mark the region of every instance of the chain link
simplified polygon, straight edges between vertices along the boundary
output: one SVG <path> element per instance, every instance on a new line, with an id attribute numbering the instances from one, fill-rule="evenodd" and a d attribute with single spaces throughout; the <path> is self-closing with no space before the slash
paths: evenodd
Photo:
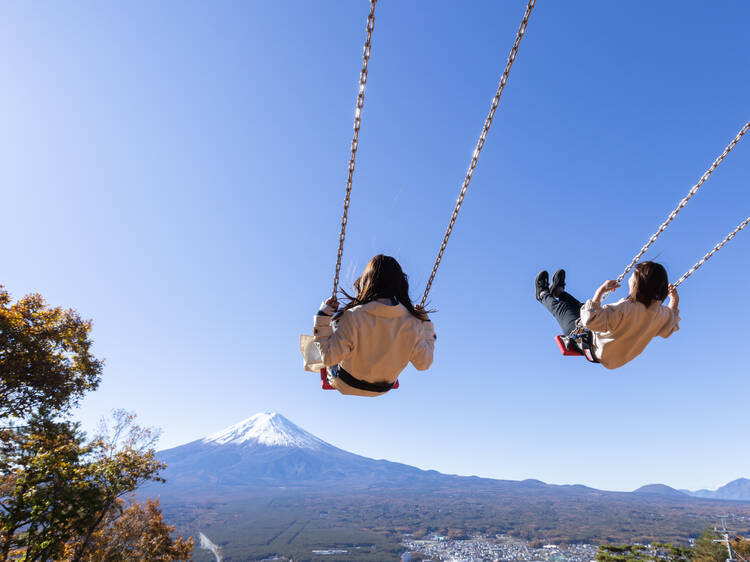
<path id="1" fill-rule="evenodd" d="M 356 103 L 351 152 L 348 169 L 344 207 L 339 238 L 339 244 L 333 285 L 332 298 L 336 298 L 338 288 L 348 216 L 355 163 L 358 146 L 358 140 L 361 123 L 362 110 L 364 105 L 365 91 L 368 75 L 368 65 L 371 52 L 371 42 L 375 18 L 375 7 L 378 0 L 370 0 L 370 11 L 367 19 L 366 32 L 366 39 L 363 50 L 363 63 L 359 80 L 359 88 Z"/>
<path id="2" fill-rule="evenodd" d="M 429 293 L 456 221 L 466 193 L 468 189 L 496 111 L 499 105 L 501 96 L 508 80 L 511 68 L 514 62 L 522 39 L 525 33 L 528 22 L 536 0 L 529 0 L 513 46 L 511 50 L 496 93 L 493 99 L 490 110 L 485 122 L 474 152 L 458 198 L 435 262 L 421 301 L 421 306 L 424 307 Z"/>
<path id="3" fill-rule="evenodd" d="M 685 197 L 681 200 L 676 209 L 671 212 L 667 219 L 651 237 L 617 279 L 618 284 L 623 280 L 649 248 L 694 195 L 711 175 L 716 168 L 721 164 L 724 159 L 750 129 L 750 122 L 748 122 L 742 128 L 733 140 L 724 150 L 722 154 L 716 159 L 708 170 L 703 174 L 698 183 L 694 185 Z"/>
<path id="4" fill-rule="evenodd" d="M 694 265 L 677 281 L 673 284 L 674 288 L 678 286 L 689 277 L 709 259 L 725 245 L 729 241 L 733 238 L 750 223 L 750 216 L 743 221 L 728 235 L 700 260 Z"/>

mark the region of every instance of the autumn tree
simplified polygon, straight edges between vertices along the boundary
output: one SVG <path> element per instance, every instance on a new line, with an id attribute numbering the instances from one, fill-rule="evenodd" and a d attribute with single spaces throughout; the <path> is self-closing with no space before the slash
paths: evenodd
<path id="1" fill-rule="evenodd" d="M 731 543 L 732 547 L 732 550 L 741 556 L 746 560 L 750 560 L 750 539 L 746 539 L 742 537 L 736 537 L 732 539 Z"/>
<path id="2" fill-rule="evenodd" d="M 73 541 L 77 544 L 73 559 L 81 560 L 87 550 L 91 538 L 117 505 L 120 498 L 132 492 L 145 482 L 161 480 L 158 474 L 165 465 L 154 458 L 154 433 L 135 424 L 133 415 L 119 410 L 114 415 L 110 433 L 102 433 L 87 443 L 77 424 L 66 421 L 54 421 L 33 416 L 22 426 L 2 430 L 3 444 L 0 450 L 0 553 L 0 560 L 6 560 L 12 550 L 24 551 L 24 560 L 40 560 L 59 559 L 67 544 Z"/>
<path id="3" fill-rule="evenodd" d="M 100 381 L 103 363 L 91 354 L 91 322 L 83 319 L 73 310 L 50 307 L 39 294 L 28 295 L 14 304 L 4 287 L 0 285 L 0 419 L 12 417 L 22 418 L 40 410 L 47 413 L 62 413 L 75 405 L 86 392 L 96 389 Z"/>
<path id="4" fill-rule="evenodd" d="M 76 554 L 80 549 L 81 543 L 70 543 L 60 561 L 67 562 L 78 559 L 88 562 L 118 562 L 124 560 L 152 561 L 159 560 L 186 560 L 190 558 L 194 546 L 192 537 L 184 540 L 180 537 L 175 540 L 171 538 L 175 528 L 164 523 L 158 500 L 148 500 L 144 503 L 140 503 L 131 498 L 127 505 L 123 499 L 118 499 L 91 535 L 82 557 L 76 559 Z"/>
<path id="5" fill-rule="evenodd" d="M 74 559 L 80 561 L 86 552 L 93 534 L 102 527 L 104 520 L 118 512 L 119 499 L 135 490 L 146 481 L 164 481 L 158 474 L 166 465 L 156 460 L 154 447 L 159 435 L 154 430 L 138 426 L 135 422 L 135 415 L 123 410 L 116 410 L 110 421 L 104 420 L 100 423 L 97 434 L 91 443 L 89 456 L 90 480 L 99 492 L 99 503 L 90 512 L 95 515 L 95 519 L 79 537 Z"/>
<path id="6" fill-rule="evenodd" d="M 11 552 L 22 551 L 26 560 L 46 560 L 54 558 L 68 539 L 82 532 L 93 523 L 93 516 L 87 507 L 100 502 L 98 490 L 89 483 L 89 473 L 82 459 L 88 453 L 83 443 L 83 436 L 75 425 L 67 423 L 57 423 L 33 416 L 23 427 L 1 429 L 0 473 L 0 560 L 7 560 Z"/>
<path id="7" fill-rule="evenodd" d="M 719 539 L 719 535 L 712 528 L 706 528 L 696 541 L 694 549 L 694 560 L 701 562 L 724 562 L 728 557 L 728 553 L 725 545 L 714 541 Z"/>
<path id="8" fill-rule="evenodd" d="M 60 560 L 64 554 L 71 560 L 89 560 L 101 535 L 117 529 L 117 514 L 135 514 L 138 508 L 151 515 L 145 518 L 153 527 L 142 527 L 143 536 L 160 537 L 162 557 L 153 560 L 174 560 L 192 548 L 192 542 L 164 538 L 172 531 L 153 512 L 158 510 L 158 504 L 135 507 L 132 513 L 125 507 L 121 499 L 147 481 L 160 481 L 159 472 L 165 466 L 155 459 L 154 447 L 158 433 L 137 425 L 133 414 L 116 410 L 111 421 L 101 425 L 97 434 L 89 441 L 69 414 L 84 394 L 99 385 L 103 363 L 91 353 L 91 322 L 80 318 L 76 311 L 49 307 L 39 295 L 30 295 L 13 304 L 6 290 L 0 286 L 0 560 Z M 169 557 L 173 546 L 177 557 Z"/>
<path id="9" fill-rule="evenodd" d="M 722 535 L 712 528 L 707 528 L 696 541 L 694 552 L 694 560 L 697 562 L 724 562 L 729 558 L 726 546 L 722 539 Z M 742 537 L 733 537 L 730 541 L 730 545 L 734 553 L 745 559 L 750 559 L 750 540 L 747 540 Z"/>
<path id="10" fill-rule="evenodd" d="M 745 560 L 750 560 L 750 539 L 746 539 L 742 537 L 734 537 L 730 542 L 731 547 L 735 553 L 742 557 Z"/>

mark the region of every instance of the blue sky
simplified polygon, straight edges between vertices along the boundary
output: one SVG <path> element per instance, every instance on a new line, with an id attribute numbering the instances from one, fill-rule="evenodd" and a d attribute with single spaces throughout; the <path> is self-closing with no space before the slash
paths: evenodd
<path id="1" fill-rule="evenodd" d="M 103 383 L 75 415 L 89 428 L 114 407 L 135 410 L 145 424 L 163 427 L 164 448 L 193 440 L 260 411 L 277 411 L 332 444 L 354 452 L 453 473 L 587 485 L 625 491 L 653 481 L 687 488 L 714 487 L 750 473 L 747 404 L 750 382 L 746 351 L 750 233 L 743 232 L 681 287 L 682 330 L 668 340 L 655 341 L 639 359 L 614 372 L 556 353 L 556 323 L 533 298 L 532 279 L 540 268 L 567 268 L 569 291 L 583 300 L 605 279 L 615 277 L 749 118 L 750 5 L 739 0 L 717 5 L 703 2 L 630 3 L 538 2 L 431 296 L 438 336 L 435 365 L 428 373 L 404 372 L 401 389 L 375 401 L 320 391 L 314 374 L 303 372 L 296 339 L 309 330 L 315 308 L 331 287 L 368 2 L 250 2 L 6 3 L 0 18 L 0 88 L 1 281 L 14 296 L 40 291 L 53 304 L 73 307 L 94 320 L 95 352 L 107 360 Z M 524 2 L 382 2 L 378 6 L 344 264 L 345 286 L 376 252 L 395 255 L 409 274 L 414 298 L 421 294 L 519 22 Z M 750 138 L 737 147 L 649 252 L 676 278 L 750 213 Z"/>

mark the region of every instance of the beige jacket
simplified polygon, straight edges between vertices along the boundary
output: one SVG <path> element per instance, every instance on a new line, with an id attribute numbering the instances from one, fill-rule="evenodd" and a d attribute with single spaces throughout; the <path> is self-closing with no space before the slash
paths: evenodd
<path id="1" fill-rule="evenodd" d="M 390 305 L 375 301 L 349 309 L 335 323 L 335 330 L 331 324 L 332 316 L 316 315 L 314 319 L 313 341 L 319 349 L 324 366 L 339 365 L 357 379 L 372 382 L 394 383 L 410 361 L 417 370 L 427 370 L 433 362 L 434 343 L 436 338 L 433 323 L 429 321 L 422 321 L 415 317 L 401 304 Z M 330 382 L 340 393 L 367 396 L 374 396 L 379 394 L 353 388 L 338 379 L 334 379 Z"/>
<path id="2" fill-rule="evenodd" d="M 647 307 L 642 303 L 626 298 L 610 305 L 601 305 L 589 300 L 581 307 L 581 324 L 593 332 L 593 350 L 596 357 L 605 368 L 614 369 L 622 366 L 638 356 L 645 348 L 652 338 L 659 336 L 666 338 L 678 330 L 680 318 L 678 310 L 673 310 L 659 303 L 653 303 Z"/>

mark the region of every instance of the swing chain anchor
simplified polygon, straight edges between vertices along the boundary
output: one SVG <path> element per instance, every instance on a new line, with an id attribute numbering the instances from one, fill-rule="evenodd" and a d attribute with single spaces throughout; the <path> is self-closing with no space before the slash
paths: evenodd
<path id="1" fill-rule="evenodd" d="M 358 93 L 356 101 L 353 134 L 351 145 L 351 153 L 349 161 L 344 207 L 339 238 L 339 242 L 333 287 L 332 298 L 335 299 L 337 294 L 342 260 L 352 185 L 355 166 L 362 111 L 364 105 L 365 91 L 368 75 L 368 65 L 370 57 L 372 35 L 374 28 L 376 0 L 370 0 L 370 11 L 367 19 L 366 32 L 366 38 L 363 50 L 363 65 L 360 73 Z"/>
<path id="2" fill-rule="evenodd" d="M 443 240 L 423 295 L 420 306 L 424 308 L 426 304 L 427 298 L 443 256 L 473 175 L 496 111 L 499 105 L 501 96 L 507 83 L 510 72 L 517 55 L 521 41 L 524 35 L 536 0 L 529 0 L 522 20 L 499 83 L 498 89 L 492 101 L 491 107 L 475 149 L 472 156 L 471 161 Z"/>

